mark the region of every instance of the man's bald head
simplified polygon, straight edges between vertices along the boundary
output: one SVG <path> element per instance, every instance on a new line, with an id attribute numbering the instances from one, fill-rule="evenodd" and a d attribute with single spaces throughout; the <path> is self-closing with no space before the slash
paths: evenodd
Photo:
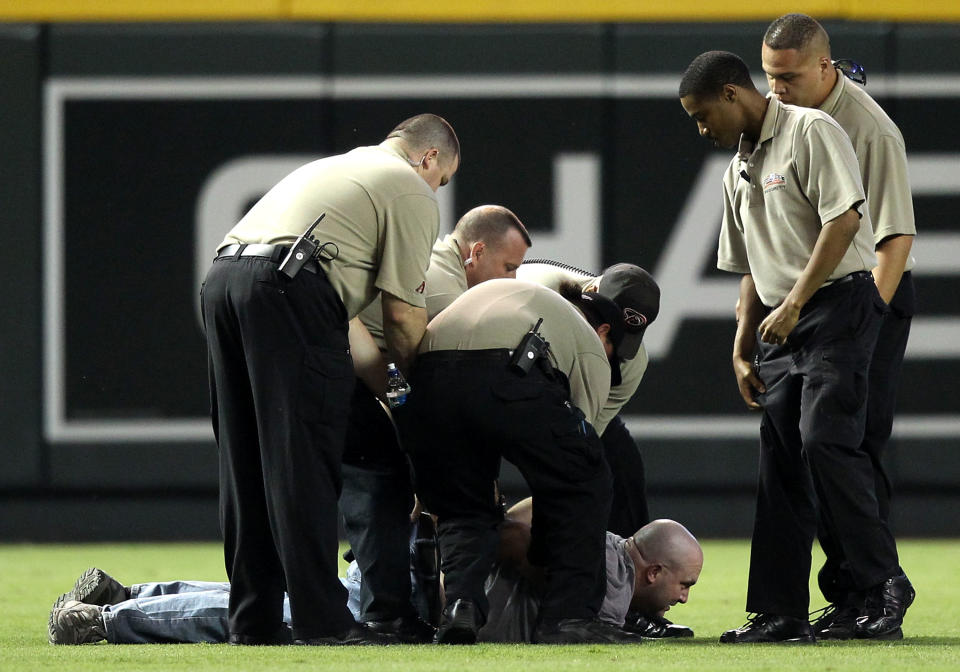
<path id="1" fill-rule="evenodd" d="M 632 536 L 627 545 L 636 568 L 634 597 L 630 607 L 648 617 L 660 616 L 676 603 L 686 603 L 691 588 L 698 580 L 703 564 L 703 552 L 697 540 L 683 525 L 669 519 L 660 519 L 651 522 L 639 530 Z"/>
<path id="2" fill-rule="evenodd" d="M 675 566 L 687 564 L 694 562 L 702 562 L 702 550 L 696 538 L 682 525 L 675 521 L 667 519 L 658 519 L 647 524 L 633 535 L 633 541 L 644 560 L 649 563 L 657 563 L 667 566 Z"/>

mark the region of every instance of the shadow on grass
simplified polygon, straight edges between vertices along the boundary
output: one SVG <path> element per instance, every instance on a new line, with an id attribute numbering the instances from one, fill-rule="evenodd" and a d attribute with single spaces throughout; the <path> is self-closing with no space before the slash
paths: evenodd
<path id="1" fill-rule="evenodd" d="M 835 640 L 823 640 L 818 642 L 813 646 L 846 647 L 903 646 L 927 647 L 960 646 L 960 637 L 942 636 L 910 636 L 900 640 L 871 640 L 857 639 L 841 641 Z M 645 639 L 643 644 L 651 644 L 659 646 L 711 646 L 720 644 L 719 638 L 703 637 L 688 638 Z M 724 647 L 740 648 L 744 646 L 783 647 L 806 647 L 812 644 L 792 643 L 771 644 L 773 643 L 747 644 L 725 644 Z"/>

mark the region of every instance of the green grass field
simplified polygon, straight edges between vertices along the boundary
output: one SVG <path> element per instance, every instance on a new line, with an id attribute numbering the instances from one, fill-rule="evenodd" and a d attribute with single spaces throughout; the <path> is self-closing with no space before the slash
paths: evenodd
<path id="1" fill-rule="evenodd" d="M 55 669 L 67 672 L 128 672 L 132 670 L 221 670 L 233 672 L 276 670 L 337 669 L 345 672 L 403 670 L 452 670 L 460 672 L 481 668 L 506 672 L 627 669 L 650 670 L 812 670 L 865 672 L 875 670 L 960 670 L 960 540 L 901 541 L 901 559 L 919 594 L 908 613 L 903 642 L 837 642 L 808 646 L 786 645 L 718 645 L 717 638 L 722 631 L 742 624 L 749 544 L 741 541 L 704 541 L 705 568 L 688 604 L 675 607 L 667 616 L 696 630 L 694 640 L 670 642 L 646 642 L 641 646 L 576 646 L 484 645 L 472 647 L 400 646 L 382 648 L 232 647 L 225 645 L 177 645 L 119 646 L 106 644 L 54 647 L 46 643 L 46 625 L 50 606 L 58 594 L 69 589 L 77 576 L 90 565 L 99 566 L 126 583 L 180 578 L 224 580 L 220 545 L 216 544 L 31 545 L 0 545 L 0 671 Z M 817 591 L 810 608 L 823 606 Z"/>

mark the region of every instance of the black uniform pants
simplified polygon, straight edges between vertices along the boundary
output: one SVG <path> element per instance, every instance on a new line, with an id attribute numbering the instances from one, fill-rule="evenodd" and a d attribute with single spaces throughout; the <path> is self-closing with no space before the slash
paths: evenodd
<path id="1" fill-rule="evenodd" d="M 305 638 L 342 633 L 354 622 L 346 606 L 346 592 L 338 578 L 337 500 L 340 492 L 340 467 L 349 401 L 354 379 L 347 338 L 347 316 L 342 302 L 323 274 L 301 271 L 293 281 L 280 274 L 271 260 L 255 257 L 218 258 L 208 273 L 201 296 L 208 348 L 212 418 L 220 455 L 220 513 L 227 575 L 231 583 L 229 630 L 233 639 L 273 637 L 281 627 L 284 588 L 289 593 L 294 638 Z"/>
<path id="2" fill-rule="evenodd" d="M 601 437 L 604 453 L 612 474 L 613 482 L 611 511 L 606 529 L 622 537 L 629 537 L 650 521 L 645 489 L 645 469 L 641 451 L 618 413 L 608 424 Z"/>
<path id="3" fill-rule="evenodd" d="M 413 506 L 413 492 L 408 459 L 401 450 L 394 427 L 379 401 L 363 383 L 358 380 L 352 398 L 343 467 L 343 490 L 339 502 L 346 535 L 361 571 L 360 607 L 362 621 L 389 620 L 415 614 L 411 599 L 409 532 L 409 514 Z"/>
<path id="4" fill-rule="evenodd" d="M 461 598 L 472 600 L 485 617 L 488 609 L 483 585 L 495 559 L 501 515 L 495 503 L 493 481 L 497 478 L 501 456 L 517 467 L 529 485 L 534 501 L 530 561 L 545 567 L 546 587 L 541 609 L 541 620 L 596 617 L 605 592 L 605 524 L 609 516 L 611 478 L 598 437 L 570 400 L 565 379 L 556 371 L 549 376 L 536 365 L 524 378 L 508 371 L 506 350 L 425 353 L 418 358 L 411 381 L 413 391 L 398 415 L 402 438 L 413 460 L 417 491 L 427 509 L 437 515 L 447 604 Z"/>
<path id="5" fill-rule="evenodd" d="M 915 292 L 911 273 L 907 272 L 903 276 L 890 305 L 890 311 L 884 316 L 875 350 L 870 364 L 866 427 L 862 448 L 870 457 L 873 465 L 875 490 L 880 518 L 887 523 L 889 518 L 891 486 L 882 462 L 883 451 L 891 434 L 901 369 L 915 307 Z M 851 576 L 860 572 L 851 568 L 842 547 L 829 528 L 821 521 L 818 537 L 827 558 L 818 576 L 821 591 L 830 602 L 842 602 L 848 593 L 858 590 Z"/>
<path id="6" fill-rule="evenodd" d="M 870 274 L 854 274 L 818 291 L 801 312 L 800 320 L 784 345 L 760 344 L 758 373 L 768 391 L 758 398 L 763 407 L 757 507 L 752 543 L 747 608 L 749 612 L 768 613 L 805 618 L 808 614 L 811 549 L 820 516 L 829 526 L 846 557 L 854 561 L 859 573 L 852 578 L 861 588 L 873 585 L 894 573 L 898 565 L 894 540 L 880 513 L 875 491 L 873 459 L 862 448 L 866 419 L 868 370 L 885 308 Z"/>

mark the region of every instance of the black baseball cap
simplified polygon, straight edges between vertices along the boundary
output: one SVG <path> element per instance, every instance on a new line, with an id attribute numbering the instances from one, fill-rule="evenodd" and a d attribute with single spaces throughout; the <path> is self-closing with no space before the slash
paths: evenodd
<path id="1" fill-rule="evenodd" d="M 647 271 L 636 265 L 625 263 L 618 263 L 607 268 L 599 279 L 598 294 L 611 300 L 619 308 L 618 325 L 611 325 L 611 341 L 615 348 L 616 355 L 621 359 L 628 360 L 636 356 L 642 341 L 645 330 L 656 318 L 659 312 L 660 288 Z"/>

